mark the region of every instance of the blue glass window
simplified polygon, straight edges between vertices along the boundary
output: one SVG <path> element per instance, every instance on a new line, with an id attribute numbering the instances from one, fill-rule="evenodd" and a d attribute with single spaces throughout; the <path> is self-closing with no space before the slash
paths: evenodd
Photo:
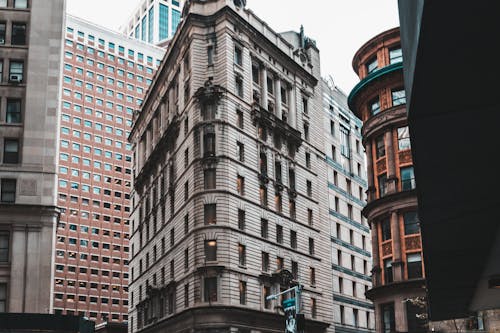
<path id="1" fill-rule="evenodd" d="M 165 5 L 160 3 L 159 22 L 159 39 L 162 40 L 168 38 L 168 6 Z"/>

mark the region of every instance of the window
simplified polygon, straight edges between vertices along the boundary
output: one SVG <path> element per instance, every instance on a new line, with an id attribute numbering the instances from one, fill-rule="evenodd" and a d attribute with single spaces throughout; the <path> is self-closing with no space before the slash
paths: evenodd
<path id="1" fill-rule="evenodd" d="M 239 287 L 240 303 L 241 305 L 245 305 L 246 303 L 247 283 L 244 281 L 239 281 Z"/>
<path id="2" fill-rule="evenodd" d="M 235 46 L 234 53 L 234 63 L 240 66 L 244 65 L 243 64 L 243 52 L 241 47 L 237 46 Z"/>
<path id="3" fill-rule="evenodd" d="M 412 190 L 416 187 L 413 167 L 406 167 L 400 169 L 401 179 L 401 187 L 402 191 Z"/>
<path id="4" fill-rule="evenodd" d="M 4 203 L 13 203 L 15 202 L 16 192 L 16 180 L 14 179 L 1 179 L 0 201 Z"/>
<path id="5" fill-rule="evenodd" d="M 379 135 L 375 140 L 376 146 L 376 158 L 378 159 L 385 156 L 386 153 L 385 149 L 385 145 L 384 134 L 381 134 L 383 135 Z"/>
<path id="6" fill-rule="evenodd" d="M 214 55 L 214 49 L 212 45 L 211 45 L 207 47 L 207 62 L 209 66 L 213 65 Z"/>
<path id="7" fill-rule="evenodd" d="M 0 283 L 0 313 L 8 311 L 7 310 L 7 284 L 5 283 Z"/>
<path id="8" fill-rule="evenodd" d="M 276 192 L 275 195 L 275 210 L 280 213 L 282 213 L 282 194 L 280 192 Z"/>
<path id="9" fill-rule="evenodd" d="M 390 333 L 395 332 L 396 328 L 395 321 L 395 317 L 394 304 L 392 303 L 388 303 L 390 304 L 385 304 L 381 305 L 382 319 L 382 332 L 385 333 Z"/>
<path id="10" fill-rule="evenodd" d="M 4 22 L 0 22 L 0 45 L 4 45 L 5 44 L 6 30 L 6 23 Z M 0 0 L 0 6 L 2 2 Z"/>
<path id="11" fill-rule="evenodd" d="M 282 270 L 284 267 L 284 258 L 280 257 L 277 257 L 276 260 L 276 264 L 277 270 Z"/>
<path id="12" fill-rule="evenodd" d="M 310 255 L 314 255 L 315 253 L 314 239 L 313 238 L 309 238 L 309 253 Z"/>
<path id="13" fill-rule="evenodd" d="M 422 265 L 422 261 L 421 254 L 419 253 L 414 253 L 410 254 L 407 254 L 407 267 L 408 279 L 420 278 L 423 276 Z"/>
<path id="14" fill-rule="evenodd" d="M 309 141 L 309 126 L 306 122 L 303 126 L 304 138 L 307 141 Z"/>
<path id="15" fill-rule="evenodd" d="M 398 149 L 401 150 L 410 149 L 411 147 L 410 139 L 409 130 L 408 126 L 406 126 L 398 128 Z"/>
<path id="16" fill-rule="evenodd" d="M 310 279 L 310 284 L 311 286 L 315 286 L 316 284 L 316 280 L 315 269 L 314 267 L 310 267 L 310 273 L 309 271 L 310 275 L 309 273 Z"/>
<path id="17" fill-rule="evenodd" d="M 265 252 L 262 252 L 262 271 L 264 272 L 268 272 L 269 270 L 269 253 Z"/>
<path id="18" fill-rule="evenodd" d="M 5 263 L 9 261 L 9 233 L 7 232 L 0 232 L 0 263 Z M 0 312 L 2 312 L 1 310 L 0 308 Z"/>
<path id="19" fill-rule="evenodd" d="M 205 204 L 204 209 L 204 218 L 205 224 L 215 224 L 217 215 L 216 204 Z"/>
<path id="20" fill-rule="evenodd" d="M 404 213 L 403 217 L 404 221 L 404 229 L 405 235 L 416 234 L 420 232 L 419 224 L 418 221 L 417 212 L 413 211 L 409 212 Z"/>
<path id="21" fill-rule="evenodd" d="M 403 60 L 402 57 L 402 49 L 399 47 L 389 50 L 390 65 L 391 64 L 404 61 Z"/>
<path id="22" fill-rule="evenodd" d="M 241 162 L 244 162 L 244 144 L 238 141 L 236 147 L 238 160 Z"/>
<path id="23" fill-rule="evenodd" d="M 377 97 L 370 102 L 370 110 L 372 117 L 380 112 L 380 103 L 378 95 Z"/>
<path id="24" fill-rule="evenodd" d="M 305 156 L 306 162 L 306 166 L 307 168 L 311 168 L 311 162 L 310 153 L 306 152 Z"/>
<path id="25" fill-rule="evenodd" d="M 292 261 L 291 264 L 291 270 L 293 277 L 294 280 L 298 280 L 298 262 L 294 261 Z"/>
<path id="26" fill-rule="evenodd" d="M 3 162 L 4 163 L 9 163 L 14 164 L 19 163 L 19 141 L 16 139 L 9 139 L 5 138 L 4 141 Z"/>
<path id="27" fill-rule="evenodd" d="M 252 79 L 255 84 L 259 84 L 260 83 L 260 79 L 259 75 L 260 75 L 259 65 L 255 63 L 252 63 Z"/>
<path id="28" fill-rule="evenodd" d="M 393 281 L 392 259 L 385 259 L 383 263 L 384 265 L 384 278 L 385 284 L 392 283 Z"/>
<path id="29" fill-rule="evenodd" d="M 14 8 L 18 8 L 23 9 L 28 8 L 28 0 L 14 0 Z"/>
<path id="30" fill-rule="evenodd" d="M 405 90 L 403 89 L 394 89 L 396 90 L 392 90 L 391 94 L 392 96 L 392 105 L 395 106 L 406 104 Z"/>
<path id="31" fill-rule="evenodd" d="M 266 309 L 270 309 L 271 307 L 271 301 L 266 298 L 271 295 L 271 288 L 268 286 L 263 286 L 263 294 L 264 308 Z"/>
<path id="32" fill-rule="evenodd" d="M 215 154 L 215 133 L 213 127 L 209 127 L 205 128 L 206 131 L 203 138 L 204 144 L 204 156 L 214 156 Z"/>
<path id="33" fill-rule="evenodd" d="M 25 45 L 26 43 L 26 24 L 24 23 L 19 23 L 13 22 L 12 25 L 12 31 L 11 44 L 14 45 Z"/>
<path id="34" fill-rule="evenodd" d="M 313 210 L 308 208 L 307 210 L 308 224 L 310 226 L 314 225 L 313 224 Z"/>
<path id="35" fill-rule="evenodd" d="M 391 227 L 389 218 L 385 220 L 383 220 L 381 225 L 382 231 L 382 241 L 384 241 L 388 240 L 392 238 L 391 231 Z"/>
<path id="36" fill-rule="evenodd" d="M 238 175 L 237 178 L 236 185 L 238 194 L 241 196 L 243 196 L 245 193 L 245 178 L 241 176 Z"/>
<path id="37" fill-rule="evenodd" d="M 24 62 L 20 61 L 10 61 L 9 78 L 9 82 L 12 82 L 19 83 L 23 82 Z"/>
<path id="38" fill-rule="evenodd" d="M 378 67 L 378 62 L 376 57 L 374 57 L 368 62 L 366 66 L 367 68 L 367 73 L 369 74 L 375 71 Z"/>
<path id="39" fill-rule="evenodd" d="M 261 237 L 264 238 L 268 239 L 268 220 L 266 219 L 261 218 Z"/>
<path id="40" fill-rule="evenodd" d="M 206 277 L 204 280 L 204 301 L 207 302 L 216 302 L 217 300 L 217 278 L 215 277 Z"/>
<path id="41" fill-rule="evenodd" d="M 243 80 L 241 76 L 236 76 L 235 81 L 236 93 L 238 96 L 243 98 L 244 97 L 243 88 Z"/>
<path id="42" fill-rule="evenodd" d="M 290 247 L 293 249 L 297 249 L 297 232 L 293 230 L 291 230 L 290 233 Z"/>
<path id="43" fill-rule="evenodd" d="M 267 186 L 266 188 L 263 184 L 262 186 L 261 184 L 259 192 L 260 200 L 260 204 L 267 207 L 268 202 L 267 195 Z"/>
<path id="44" fill-rule="evenodd" d="M 281 225 L 276 225 L 276 242 L 280 244 L 284 243 L 283 242 L 283 226 Z"/>
<path id="45" fill-rule="evenodd" d="M 307 195 L 310 197 L 312 197 L 312 182 L 308 180 L 306 182 Z"/>
<path id="46" fill-rule="evenodd" d="M 204 170 L 204 189 L 215 189 L 216 187 L 216 169 L 215 169 L 211 168 L 213 169 L 208 169 Z"/>
<path id="47" fill-rule="evenodd" d="M 238 245 L 239 261 L 239 265 L 242 266 L 246 266 L 246 246 L 241 244 Z"/>
<path id="48" fill-rule="evenodd" d="M 205 243 L 205 260 L 208 261 L 216 261 L 217 259 L 217 241 L 215 240 L 206 240 Z"/>
<path id="49" fill-rule="evenodd" d="M 313 298 L 309 299 L 311 300 L 311 316 L 312 318 L 316 318 L 317 314 L 317 305 L 316 305 L 317 303 L 315 298 Z"/>
<path id="50" fill-rule="evenodd" d="M 236 112 L 237 116 L 237 126 L 241 129 L 245 128 L 244 127 L 244 123 L 243 112 L 241 110 L 237 110 Z"/>
<path id="51" fill-rule="evenodd" d="M 308 100 L 307 98 L 303 96 L 302 98 L 303 112 L 304 114 L 308 114 Z"/>
<path id="52" fill-rule="evenodd" d="M 238 209 L 238 229 L 240 230 L 244 230 L 245 228 L 245 211 L 241 209 Z"/>

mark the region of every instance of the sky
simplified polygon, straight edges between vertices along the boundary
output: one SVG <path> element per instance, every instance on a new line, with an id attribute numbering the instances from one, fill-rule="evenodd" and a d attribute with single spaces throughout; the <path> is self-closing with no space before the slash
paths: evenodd
<path id="1" fill-rule="evenodd" d="M 378 34 L 391 28 L 399 26 L 399 21 L 397 0 L 260 0 L 247 0 L 247 7 L 268 24 L 274 31 L 278 32 L 294 30 L 298 31 L 303 24 L 305 35 L 315 40 L 321 56 L 321 73 L 324 78 L 332 78 L 335 85 L 348 94 L 359 80 L 352 68 L 352 59 L 357 50 L 367 41 Z M 139 4 L 140 0 L 67 0 L 67 12 L 110 29 L 116 30 L 127 21 L 129 16 Z"/>

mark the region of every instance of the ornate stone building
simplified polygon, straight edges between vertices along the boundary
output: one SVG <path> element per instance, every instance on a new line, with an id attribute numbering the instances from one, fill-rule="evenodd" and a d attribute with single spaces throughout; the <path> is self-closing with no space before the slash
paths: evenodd
<path id="1" fill-rule="evenodd" d="M 40 0 L 2 0 L 0 4 L 0 195 L 0 312 L 50 313 L 52 309 L 54 246 L 55 227 L 59 214 L 56 204 L 57 157 L 58 153 L 59 96 L 62 62 L 62 45 L 65 0 L 44 1 Z"/>
<path id="2" fill-rule="evenodd" d="M 375 322 L 377 332 L 418 332 L 424 330 L 425 320 L 420 320 L 418 315 L 427 313 L 425 309 L 418 306 L 420 298 L 425 296 L 421 238 L 417 217 L 417 202 L 410 141 L 406 115 L 406 102 L 402 71 L 402 57 L 399 32 L 397 27 L 376 36 L 364 44 L 356 53 L 353 60 L 353 67 L 360 79 L 349 95 L 348 102 L 351 110 L 365 122 L 362 129 L 363 141 L 367 156 L 368 186 L 368 202 L 363 211 L 371 227 L 373 264 L 372 276 L 373 288 L 367 291 L 367 296 L 374 301 L 375 308 Z"/>
<path id="3" fill-rule="evenodd" d="M 326 332 L 332 319 L 330 222 L 327 213 L 327 196 L 323 195 L 326 177 L 324 165 L 324 141 L 319 54 L 314 42 L 301 32 L 276 33 L 239 0 L 189 1 L 185 6 L 180 24 L 140 112 L 136 116 L 130 137 L 134 150 L 134 187 L 132 199 L 129 327 L 131 332 L 156 332 L 164 330 L 183 332 L 282 332 L 284 324 L 279 300 L 269 301 L 265 298 L 299 282 L 303 287 L 301 311 L 306 315 L 306 332 Z"/>

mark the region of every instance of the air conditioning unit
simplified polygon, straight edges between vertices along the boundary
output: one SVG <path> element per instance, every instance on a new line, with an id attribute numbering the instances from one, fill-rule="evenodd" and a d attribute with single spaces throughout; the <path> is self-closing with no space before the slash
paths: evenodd
<path id="1" fill-rule="evenodd" d="M 22 76 L 17 74 L 10 74 L 9 79 L 10 82 L 14 82 L 19 83 L 22 81 Z"/>

